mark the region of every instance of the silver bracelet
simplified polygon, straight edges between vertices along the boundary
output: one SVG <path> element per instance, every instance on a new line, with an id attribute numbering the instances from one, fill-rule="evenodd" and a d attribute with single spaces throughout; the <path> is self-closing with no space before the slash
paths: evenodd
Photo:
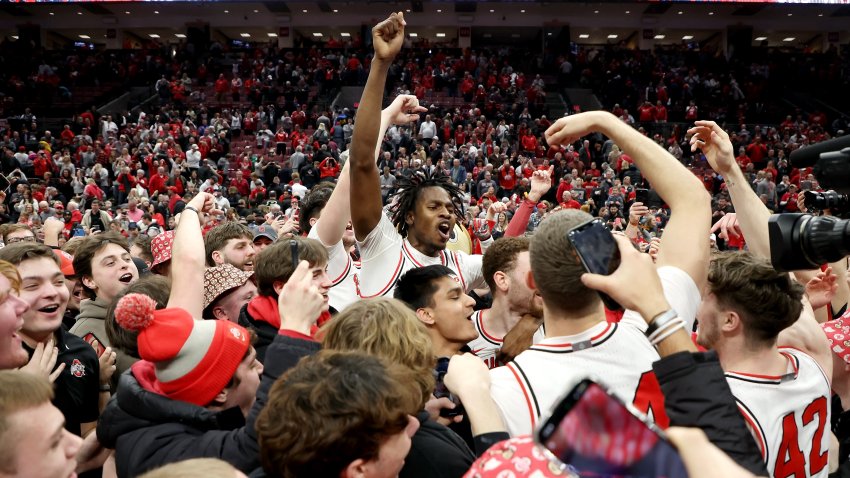
<path id="1" fill-rule="evenodd" d="M 675 327 L 670 328 L 665 332 L 651 341 L 651 346 L 657 347 L 659 343 L 675 333 L 680 329 L 685 330 L 684 320 L 680 323 L 677 323 Z"/>
<path id="2" fill-rule="evenodd" d="M 685 323 L 683 319 L 677 317 L 670 321 L 666 322 L 660 327 L 656 329 L 653 333 L 648 336 L 648 340 L 651 342 L 667 330 L 672 327 L 676 327 L 680 326 L 684 327 Z"/>

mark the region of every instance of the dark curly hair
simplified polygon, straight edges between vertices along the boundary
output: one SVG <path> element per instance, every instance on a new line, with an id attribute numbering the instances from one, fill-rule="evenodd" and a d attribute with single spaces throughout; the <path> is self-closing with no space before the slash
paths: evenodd
<path id="1" fill-rule="evenodd" d="M 414 209 L 422 190 L 429 187 L 439 187 L 444 189 L 449 195 L 454 208 L 454 213 L 460 222 L 463 216 L 462 207 L 462 193 L 458 186 L 447 176 L 443 174 L 431 174 L 426 172 L 416 171 L 410 177 L 400 176 L 397 181 L 396 201 L 390 208 L 391 220 L 402 237 L 406 237 L 409 229 L 405 219 L 408 213 Z"/>

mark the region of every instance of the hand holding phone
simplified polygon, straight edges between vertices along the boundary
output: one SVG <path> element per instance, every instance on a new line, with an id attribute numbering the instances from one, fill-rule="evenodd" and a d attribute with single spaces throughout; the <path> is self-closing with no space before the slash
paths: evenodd
<path id="1" fill-rule="evenodd" d="M 567 238 L 575 249 L 586 271 L 595 274 L 607 276 L 613 273 L 620 266 L 620 250 L 612 234 L 605 226 L 601 220 L 597 218 L 579 225 L 568 231 Z M 621 310 L 622 306 L 603 290 L 596 289 L 606 307 L 610 310 Z M 632 283 L 629 288 L 633 287 Z"/>
<path id="2" fill-rule="evenodd" d="M 621 401 L 602 386 L 590 379 L 585 379 L 577 384 L 554 408 L 551 416 L 541 423 L 534 436 L 535 440 L 545 451 L 550 458 L 565 465 L 580 476 L 628 476 L 634 478 L 666 477 L 671 478 L 687 478 L 688 474 L 681 457 L 663 432 L 631 406 Z"/>
<path id="3" fill-rule="evenodd" d="M 465 410 L 458 397 L 453 394 L 446 386 L 444 382 L 444 378 L 448 371 L 450 360 L 448 357 L 442 357 L 437 360 L 437 364 L 434 372 L 435 382 L 436 382 L 434 394 L 436 398 L 446 397 L 455 404 L 455 408 L 451 409 L 445 408 L 441 409 L 440 416 L 445 418 L 449 418 L 464 414 Z"/>

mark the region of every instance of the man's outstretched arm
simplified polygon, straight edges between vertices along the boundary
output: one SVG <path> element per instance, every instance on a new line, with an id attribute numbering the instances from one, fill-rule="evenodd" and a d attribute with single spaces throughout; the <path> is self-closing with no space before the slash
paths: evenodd
<path id="1" fill-rule="evenodd" d="M 389 67 L 403 44 L 405 23 L 402 12 L 395 13 L 372 29 L 373 45 L 375 52 L 367 82 L 362 95 L 356 121 L 356 127 L 352 137 L 349 174 L 351 182 L 350 202 L 357 205 L 351 212 L 352 224 L 357 240 L 363 240 L 378 225 L 383 206 L 378 171 L 374 157 L 374 153 L 381 123 L 381 111 L 384 88 Z"/>
<path id="2" fill-rule="evenodd" d="M 674 266 L 688 273 L 700 290 L 706 281 L 709 255 L 709 232 L 711 224 L 710 198 L 702 183 L 668 152 L 652 140 L 607 112 L 589 112 L 561 118 L 546 131 L 546 138 L 550 145 L 570 144 L 591 132 L 600 132 L 610 138 L 631 156 L 642 173 L 671 209 L 671 217 L 665 229 L 656 266 Z"/>

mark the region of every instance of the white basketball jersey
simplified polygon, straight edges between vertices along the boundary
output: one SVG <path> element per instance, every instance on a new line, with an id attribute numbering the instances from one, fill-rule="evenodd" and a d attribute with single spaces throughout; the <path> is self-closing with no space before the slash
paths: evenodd
<path id="1" fill-rule="evenodd" d="M 726 372 L 727 381 L 749 428 L 752 433 L 761 452 L 770 476 L 777 478 L 827 477 L 829 472 L 828 461 L 828 452 L 830 444 L 830 382 L 817 362 L 808 355 L 798 350 L 784 347 L 779 349 L 788 361 L 787 373 L 781 376 L 771 376 Z"/>
<path id="2" fill-rule="evenodd" d="M 419 267 L 440 264 L 448 267 L 457 275 L 465 291 L 484 286 L 484 282 L 481 269 L 482 255 L 471 255 L 456 251 L 443 250 L 435 257 L 426 256 L 413 247 L 406 238 L 402 238 L 386 215 L 382 214 L 379 223 L 359 245 L 361 256 L 361 270 L 355 279 L 358 293 L 361 298 L 383 297 L 392 297 L 396 282 L 406 271 Z"/>
<path id="3" fill-rule="evenodd" d="M 487 332 L 484 323 L 485 315 L 489 313 L 490 309 L 485 309 L 474 312 L 471 319 L 479 335 L 476 339 L 468 343 L 471 352 L 483 360 L 490 370 L 497 366 L 496 359 L 496 355 L 501 348 L 503 343 L 503 339 L 495 337 Z"/>
<path id="4" fill-rule="evenodd" d="M 359 270 L 359 264 L 352 260 L 351 256 L 341 241 L 333 245 L 325 247 L 328 253 L 327 273 L 332 285 L 328 292 L 329 300 L 329 305 L 337 311 L 341 311 L 358 299 L 355 278 Z M 315 225 L 308 234 L 308 238 L 314 239 L 320 242 Z"/>

